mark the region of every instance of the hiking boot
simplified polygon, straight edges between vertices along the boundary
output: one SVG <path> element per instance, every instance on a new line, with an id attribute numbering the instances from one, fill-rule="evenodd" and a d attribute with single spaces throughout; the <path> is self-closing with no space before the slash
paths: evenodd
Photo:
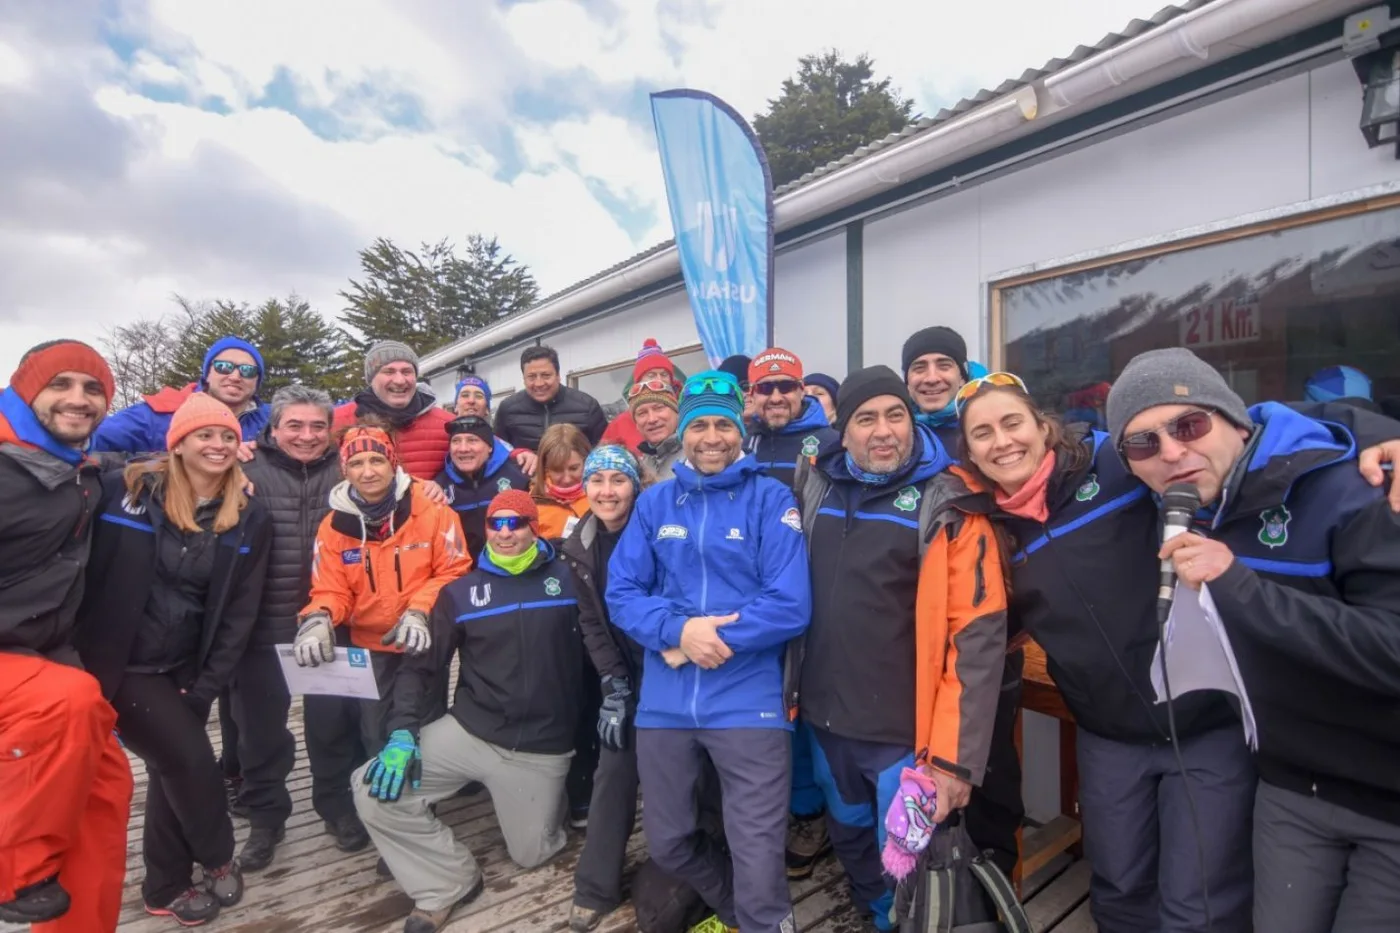
<path id="1" fill-rule="evenodd" d="M 569 826 L 575 830 L 584 831 L 588 827 L 589 807 L 585 805 L 578 808 L 571 808 L 568 820 Z"/>
<path id="2" fill-rule="evenodd" d="M 192 927 L 202 925 L 216 918 L 220 911 L 220 905 L 217 899 L 203 889 L 192 887 L 163 907 L 153 907 L 148 904 L 144 905 L 146 912 L 153 916 L 169 916 L 182 926 Z"/>
<path id="3" fill-rule="evenodd" d="M 824 813 L 808 818 L 801 818 L 790 815 L 789 819 L 785 858 L 788 878 L 795 880 L 804 879 L 812 875 L 818 862 L 832 849 Z"/>
<path id="4" fill-rule="evenodd" d="M 324 822 L 325 832 L 335 837 L 335 846 L 342 852 L 357 852 L 368 846 L 370 838 L 362 822 L 355 813 L 349 813 Z"/>
<path id="5" fill-rule="evenodd" d="M 251 828 L 249 835 L 237 857 L 237 861 L 241 870 L 245 872 L 255 872 L 266 868 L 273 860 L 277 844 L 285 839 L 285 827 L 255 827 Z"/>
<path id="6" fill-rule="evenodd" d="M 688 933 L 739 933 L 739 928 L 726 925 L 717 915 L 711 915 L 689 929 Z"/>
<path id="7" fill-rule="evenodd" d="M 204 887 L 215 898 L 222 907 L 231 907 L 240 902 L 244 892 L 244 885 L 241 869 L 237 861 L 233 861 L 217 869 L 205 869 Z"/>
<path id="8" fill-rule="evenodd" d="M 577 904 L 572 904 L 568 925 L 570 930 L 576 933 L 586 933 L 597 927 L 609 911 L 599 910 L 582 906 Z"/>
<path id="9" fill-rule="evenodd" d="M 428 911 L 415 908 L 406 920 L 403 933 L 435 933 L 444 926 L 455 909 L 469 904 L 484 892 L 484 876 L 479 871 L 477 880 L 471 889 L 454 904 L 437 911 Z"/>
<path id="10" fill-rule="evenodd" d="M 16 890 L 14 900 L 0 904 L 0 920 L 11 923 L 26 924 L 37 924 L 61 917 L 69 910 L 71 902 L 68 894 L 54 876 Z"/>
<path id="11" fill-rule="evenodd" d="M 248 807 L 240 800 L 243 783 L 242 778 L 233 778 L 225 777 L 223 780 L 228 812 L 234 817 L 247 818 L 249 814 Z"/>

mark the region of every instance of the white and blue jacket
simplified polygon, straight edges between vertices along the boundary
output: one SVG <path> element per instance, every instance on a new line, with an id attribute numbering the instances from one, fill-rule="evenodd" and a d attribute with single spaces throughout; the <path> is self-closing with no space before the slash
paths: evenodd
<path id="1" fill-rule="evenodd" d="M 786 486 L 765 476 L 754 458 L 743 457 L 717 475 L 701 475 L 685 463 L 676 464 L 675 477 L 643 492 L 609 565 L 606 599 L 614 623 L 647 650 L 637 721 L 637 728 L 790 728 L 783 701 L 782 668 L 785 644 L 807 629 L 812 611 L 808 561 L 796 499 Z M 716 670 L 704 670 L 692 662 L 671 670 L 659 653 L 679 645 L 685 621 L 696 616 L 722 616 L 737 612 L 739 619 L 717 631 L 735 655 Z"/>

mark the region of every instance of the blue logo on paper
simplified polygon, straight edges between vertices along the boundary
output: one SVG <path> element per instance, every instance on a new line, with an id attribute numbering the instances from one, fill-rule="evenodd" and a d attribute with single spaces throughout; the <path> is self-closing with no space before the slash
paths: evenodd
<path id="1" fill-rule="evenodd" d="M 364 668 L 368 666 L 368 652 L 361 648 L 352 647 L 347 649 L 347 654 L 349 665 L 354 668 Z"/>
<path id="2" fill-rule="evenodd" d="M 361 549 L 357 548 L 344 550 L 341 555 L 343 564 L 348 565 L 361 563 L 362 557 Z"/>

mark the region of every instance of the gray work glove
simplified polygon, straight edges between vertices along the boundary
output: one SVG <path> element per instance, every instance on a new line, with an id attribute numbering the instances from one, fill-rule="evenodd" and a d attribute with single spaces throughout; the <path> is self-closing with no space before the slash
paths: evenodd
<path id="1" fill-rule="evenodd" d="M 397 624 L 380 640 L 383 645 L 393 645 L 403 650 L 405 654 L 412 656 L 422 655 L 430 649 L 432 642 L 427 618 L 422 612 L 415 610 L 406 610 Z"/>
<path id="2" fill-rule="evenodd" d="M 331 663 L 335 657 L 335 649 L 333 625 L 330 615 L 325 612 L 314 612 L 304 618 L 299 626 L 294 643 L 294 655 L 297 665 L 304 667 L 317 667 L 321 662 Z"/>

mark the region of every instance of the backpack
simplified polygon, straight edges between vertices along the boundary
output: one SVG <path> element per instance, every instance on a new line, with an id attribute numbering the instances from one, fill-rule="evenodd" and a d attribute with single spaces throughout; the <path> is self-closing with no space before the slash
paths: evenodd
<path id="1" fill-rule="evenodd" d="M 959 817 L 955 815 L 934 833 L 915 870 L 897 886 L 894 909 L 895 929 L 901 933 L 1032 933 L 1032 926 L 1009 881 L 999 868 L 982 853 L 977 852 Z"/>

